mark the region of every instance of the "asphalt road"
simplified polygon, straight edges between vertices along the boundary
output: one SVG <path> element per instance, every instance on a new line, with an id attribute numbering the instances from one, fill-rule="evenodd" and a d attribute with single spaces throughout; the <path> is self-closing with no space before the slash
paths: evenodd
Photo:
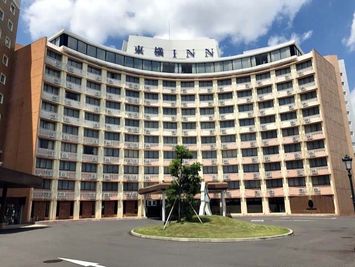
<path id="1" fill-rule="evenodd" d="M 355 217 L 268 217 L 248 218 L 244 217 L 243 220 L 264 220 L 264 222 L 256 222 L 286 226 L 293 229 L 295 233 L 293 236 L 280 239 L 255 241 L 249 241 L 234 243 L 193 243 L 164 241 L 141 239 L 129 235 L 129 230 L 136 226 L 160 222 L 148 220 L 113 220 L 62 222 L 52 223 L 49 228 L 37 229 L 22 231 L 0 231 L 0 267 L 74 267 L 79 265 L 63 261 L 58 261 L 58 257 L 67 258 L 96 263 L 82 266 L 111 267 L 123 267 L 142 266 L 147 267 L 174 266 L 199 266 L 203 267 L 216 266 L 321 266 L 355 266 Z"/>

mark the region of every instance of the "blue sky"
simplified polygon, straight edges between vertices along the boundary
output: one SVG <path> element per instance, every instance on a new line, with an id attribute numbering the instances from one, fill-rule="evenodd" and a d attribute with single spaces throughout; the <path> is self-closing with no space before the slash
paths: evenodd
<path id="1" fill-rule="evenodd" d="M 355 0 L 261 0 L 257 1 L 231 0 L 198 0 L 194 1 L 170 0 L 169 2 L 150 0 L 23 0 L 17 39 L 19 43 L 25 44 L 44 35 L 49 36 L 63 27 L 92 40 L 120 48 L 123 39 L 127 38 L 128 34 L 143 34 L 151 36 L 166 37 L 168 24 L 172 25 L 173 38 L 189 38 L 203 36 L 218 39 L 224 55 L 238 54 L 245 50 L 266 46 L 271 43 L 294 38 L 298 39 L 302 48 L 306 52 L 315 49 L 323 55 L 336 54 L 340 58 L 345 59 L 350 88 L 355 88 L 355 28 L 353 34 L 353 40 L 347 41 L 351 34 L 355 9 Z M 159 14 L 170 14 L 168 19 L 160 17 Z"/>

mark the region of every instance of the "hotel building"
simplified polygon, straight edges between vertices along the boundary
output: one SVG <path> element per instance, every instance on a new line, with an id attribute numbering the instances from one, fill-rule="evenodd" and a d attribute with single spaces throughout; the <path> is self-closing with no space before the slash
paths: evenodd
<path id="1" fill-rule="evenodd" d="M 4 166 L 44 177 L 43 189 L 30 189 L 30 207 L 25 212 L 27 220 L 45 220 L 134 216 L 141 217 L 160 203 L 161 195 L 150 194 L 145 201 L 137 192 L 139 188 L 159 183 L 172 181 L 167 166 L 175 156 L 174 152 L 176 144 L 184 144 L 193 154 L 193 160 L 203 164 L 201 178 L 208 182 L 228 182 L 228 189 L 226 193 L 227 212 L 234 215 L 261 214 L 332 214 L 347 215 L 353 213 L 348 177 L 341 159 L 346 154 L 353 155 L 352 146 L 338 61 L 335 56 L 324 57 L 313 51 L 305 53 L 293 42 L 245 52 L 232 57 L 219 57 L 218 45 L 215 40 L 177 41 L 131 36 L 121 50 L 95 44 L 69 32 L 62 31 L 49 39 L 43 38 L 16 51 L 14 76 L 9 103 L 8 121 L 6 129 L 6 145 L 4 149 Z M 218 209 L 219 193 L 211 193 L 212 210 Z"/>

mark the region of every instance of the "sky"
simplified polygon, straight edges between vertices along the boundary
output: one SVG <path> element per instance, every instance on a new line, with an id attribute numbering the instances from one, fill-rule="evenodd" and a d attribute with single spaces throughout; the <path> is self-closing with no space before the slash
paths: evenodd
<path id="1" fill-rule="evenodd" d="M 44 36 L 50 36 L 63 28 L 95 42 L 121 49 L 122 40 L 126 40 L 129 34 L 136 34 L 162 38 L 183 39 L 206 37 L 217 39 L 224 57 L 239 54 L 243 51 L 267 46 L 294 39 L 298 42 L 304 52 L 308 52 L 315 48 L 322 55 L 334 54 L 345 61 L 353 106 L 355 110 L 355 0 L 171 0 L 167 1 L 161 0 L 22 0 L 17 40 L 18 43 L 25 44 Z"/>

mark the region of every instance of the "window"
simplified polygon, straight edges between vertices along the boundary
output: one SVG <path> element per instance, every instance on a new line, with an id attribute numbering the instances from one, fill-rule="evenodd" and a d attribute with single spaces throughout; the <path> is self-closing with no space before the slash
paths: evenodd
<path id="1" fill-rule="evenodd" d="M 177 123 L 175 122 L 163 122 L 163 128 L 166 129 L 173 130 L 177 129 Z"/>
<path id="2" fill-rule="evenodd" d="M 299 128 L 297 127 L 292 127 L 290 128 L 286 128 L 282 129 L 282 135 L 283 137 L 294 136 L 299 134 Z"/>
<path id="3" fill-rule="evenodd" d="M 98 139 L 99 137 L 99 132 L 100 131 L 91 129 L 85 128 L 84 129 L 84 137 L 94 138 Z"/>
<path id="4" fill-rule="evenodd" d="M 199 81 L 199 87 L 212 87 L 213 86 L 213 82 L 211 81 Z"/>
<path id="5" fill-rule="evenodd" d="M 260 120 L 260 124 L 264 124 L 273 123 L 275 122 L 275 115 L 270 115 L 268 116 L 264 116 L 259 118 Z"/>
<path id="6" fill-rule="evenodd" d="M 144 151 L 144 158 L 147 159 L 159 159 L 159 151 Z"/>
<path id="7" fill-rule="evenodd" d="M 97 106 L 99 107 L 100 105 L 100 99 L 94 98 L 95 97 L 86 96 L 86 104 Z"/>
<path id="8" fill-rule="evenodd" d="M 237 97 L 240 98 L 251 97 L 252 95 L 252 90 L 243 90 L 241 91 L 237 91 Z"/>
<path id="9" fill-rule="evenodd" d="M 221 138 L 221 143 L 229 143 L 236 142 L 236 136 L 234 135 L 222 135 Z"/>
<path id="10" fill-rule="evenodd" d="M 125 104 L 125 111 L 128 112 L 139 113 L 139 106 L 137 105 Z"/>
<path id="11" fill-rule="evenodd" d="M 200 115 L 214 115 L 214 108 L 200 108 Z"/>
<path id="12" fill-rule="evenodd" d="M 115 148 L 104 148 L 104 156 L 109 157 L 119 157 L 119 149 Z"/>
<path id="13" fill-rule="evenodd" d="M 233 113 L 234 111 L 234 106 L 228 106 L 224 107 L 219 107 L 219 112 L 220 114 L 224 114 Z"/>
<path id="14" fill-rule="evenodd" d="M 144 143 L 149 144 L 158 144 L 159 142 L 159 136 L 146 136 L 148 135 L 144 136 Z"/>
<path id="15" fill-rule="evenodd" d="M 216 144 L 216 137 L 214 136 L 201 136 L 201 143 L 204 144 Z"/>
<path id="16" fill-rule="evenodd" d="M 240 134 L 240 137 L 242 142 L 245 141 L 255 141 L 256 139 L 256 133 L 242 133 L 244 134 Z"/>
<path id="17" fill-rule="evenodd" d="M 268 179 L 270 180 L 266 180 L 266 187 L 269 188 L 278 188 L 283 187 L 283 180 L 281 179 Z"/>
<path id="18" fill-rule="evenodd" d="M 99 69 L 90 65 L 89 64 L 87 69 L 88 73 L 89 73 L 101 76 L 101 69 Z"/>
<path id="19" fill-rule="evenodd" d="M 105 140 L 110 141 L 119 141 L 120 139 L 120 133 L 114 132 L 109 132 L 105 131 L 104 138 L 105 136 Z"/>
<path id="20" fill-rule="evenodd" d="M 66 77 L 66 81 L 70 83 L 75 84 L 80 86 L 81 84 L 81 78 L 75 77 L 76 76 L 67 75 Z"/>
<path id="21" fill-rule="evenodd" d="M 292 81 L 289 81 L 287 82 L 278 83 L 277 86 L 277 91 L 281 91 L 286 90 L 294 88 L 293 87 Z"/>
<path id="22" fill-rule="evenodd" d="M 263 147 L 263 154 L 266 155 L 278 154 L 279 152 L 279 146 L 271 146 L 269 147 Z"/>
<path id="23" fill-rule="evenodd" d="M 115 125 L 120 125 L 120 118 L 116 117 L 109 116 L 105 116 L 105 122 L 106 124 Z"/>
<path id="24" fill-rule="evenodd" d="M 305 178 L 303 177 L 298 177 L 294 178 L 288 178 L 288 186 L 291 187 L 301 187 L 305 186 Z"/>
<path id="25" fill-rule="evenodd" d="M 304 127 L 305 129 L 305 133 L 319 132 L 322 131 L 322 127 L 321 123 L 316 123 L 314 124 L 305 125 Z"/>
<path id="26" fill-rule="evenodd" d="M 293 160 L 291 161 L 286 161 L 286 167 L 288 170 L 297 169 L 302 169 L 303 167 L 303 161 L 301 160 Z"/>
<path id="27" fill-rule="evenodd" d="M 238 173 L 238 165 L 226 165 L 224 166 L 223 167 L 223 172 L 224 174 L 233 173 Z"/>
<path id="28" fill-rule="evenodd" d="M 9 58 L 4 54 L 2 59 L 2 63 L 6 66 L 8 66 Z"/>
<path id="29" fill-rule="evenodd" d="M 124 152 L 124 157 L 127 158 L 139 158 L 139 150 L 135 150 L 125 149 Z"/>
<path id="30" fill-rule="evenodd" d="M 66 161 L 62 161 L 61 159 L 59 169 L 62 171 L 74 171 L 72 172 L 76 171 L 76 162 Z"/>
<path id="31" fill-rule="evenodd" d="M 313 141 L 307 142 L 307 149 L 310 150 L 319 149 L 324 148 L 324 140 L 317 140 Z"/>
<path id="32" fill-rule="evenodd" d="M 194 116 L 196 112 L 195 108 L 182 108 L 181 111 L 183 116 Z"/>
<path id="33" fill-rule="evenodd" d="M 37 158 L 36 161 L 36 168 L 43 169 L 53 169 L 53 160 L 49 159 Z"/>
<path id="34" fill-rule="evenodd" d="M 117 165 L 104 164 L 103 167 L 103 173 L 108 174 L 118 174 L 119 170 L 119 166 Z"/>
<path id="35" fill-rule="evenodd" d="M 138 183 L 134 182 L 127 182 L 123 183 L 123 191 L 126 192 L 131 192 L 138 191 Z"/>
<path id="36" fill-rule="evenodd" d="M 68 143 L 62 142 L 61 145 L 61 150 L 62 152 L 77 153 L 77 144 Z"/>
<path id="37" fill-rule="evenodd" d="M 315 107 L 310 107 L 302 110 L 303 117 L 306 117 L 315 115 L 319 114 L 319 107 L 317 106 L 313 106 Z"/>
<path id="38" fill-rule="evenodd" d="M 311 168 L 318 167 L 323 167 L 327 166 L 327 158 L 323 157 L 321 158 L 319 158 L 309 159 L 309 163 Z"/>
<path id="39" fill-rule="evenodd" d="M 93 113 L 89 112 L 85 112 L 85 120 L 96 122 L 99 122 L 100 120 L 100 115 Z"/>
<path id="40" fill-rule="evenodd" d="M 166 101 L 176 101 L 177 99 L 176 95 L 168 94 L 163 94 L 163 100 Z M 158 99 L 157 97 L 156 99 Z"/>
<path id="41" fill-rule="evenodd" d="M 73 59 L 69 58 L 68 57 L 68 62 L 67 64 L 72 67 L 82 70 L 82 63 Z"/>
<path id="42" fill-rule="evenodd" d="M 291 71 L 290 67 L 288 67 L 284 68 L 275 70 L 275 75 L 278 76 L 287 75 L 291 73 Z"/>
<path id="43" fill-rule="evenodd" d="M 51 184 L 52 180 L 46 179 L 42 179 L 42 183 L 41 188 L 42 189 L 50 190 L 51 188 Z"/>
<path id="44" fill-rule="evenodd" d="M 88 88 L 92 89 L 96 91 L 100 91 L 101 89 L 101 85 L 98 83 L 90 81 L 87 81 L 87 88 Z"/>
<path id="45" fill-rule="evenodd" d="M 107 71 L 107 78 L 110 79 L 117 80 L 121 80 L 121 74 L 119 73 Z"/>
<path id="46" fill-rule="evenodd" d="M 227 182 L 228 186 L 228 189 L 232 190 L 235 189 L 240 189 L 240 181 L 229 181 Z"/>
<path id="47" fill-rule="evenodd" d="M 189 130 L 196 129 L 196 122 L 182 122 L 182 129 L 185 130 Z"/>
<path id="48" fill-rule="evenodd" d="M 80 184 L 80 189 L 86 191 L 96 191 L 96 182 L 87 182 L 82 181 Z"/>
<path id="49" fill-rule="evenodd" d="M 134 127 L 139 127 L 139 120 L 127 119 L 125 119 L 125 126 Z"/>
<path id="50" fill-rule="evenodd" d="M 139 92 L 131 90 L 126 90 L 126 97 L 137 98 L 139 98 Z"/>
<path id="51" fill-rule="evenodd" d="M 2 73 L 0 75 L 0 83 L 1 83 L 5 85 L 6 83 L 6 75 Z"/>
<path id="52" fill-rule="evenodd" d="M 217 156 L 217 155 L 216 151 L 202 151 L 202 158 L 205 159 L 213 159 L 211 158 L 215 159 Z"/>
<path id="53" fill-rule="evenodd" d="M 136 77 L 127 75 L 126 78 L 126 82 L 139 84 L 139 77 Z"/>
<path id="54" fill-rule="evenodd" d="M 41 110 L 49 112 L 57 113 L 57 105 L 47 102 L 42 102 L 42 106 Z"/>
<path id="55" fill-rule="evenodd" d="M 158 80 L 150 79 L 145 79 L 144 81 L 144 85 L 150 86 L 154 86 L 157 87 L 158 85 Z"/>
<path id="56" fill-rule="evenodd" d="M 269 100 L 267 101 L 259 102 L 258 105 L 259 109 L 262 109 L 273 108 L 274 106 L 273 100 Z"/>
<path id="57" fill-rule="evenodd" d="M 144 121 L 144 128 L 147 129 L 158 129 L 159 127 L 159 122 L 157 121 Z"/>
<path id="58" fill-rule="evenodd" d="M 317 98 L 317 94 L 315 90 L 313 91 L 311 91 L 300 95 L 301 99 L 301 101 L 310 100 L 308 99 L 313 99 Z"/>
<path id="59" fill-rule="evenodd" d="M 250 157 L 257 156 L 257 148 L 249 148 L 245 149 L 242 149 L 242 157 Z"/>
<path id="60" fill-rule="evenodd" d="M 239 119 L 239 125 L 242 126 L 254 126 L 255 124 L 254 118 L 248 118 L 246 119 Z"/>
<path id="61" fill-rule="evenodd" d="M 78 135 L 79 127 L 75 126 L 68 125 L 64 124 L 62 130 L 63 133 L 65 134 L 76 135 L 76 136 Z M 85 131 L 84 132 L 85 134 Z"/>
<path id="62" fill-rule="evenodd" d="M 43 91 L 50 94 L 58 96 L 59 94 L 59 88 L 53 86 L 48 84 L 44 84 Z"/>
<path id="63" fill-rule="evenodd" d="M 266 72 L 264 73 L 256 74 L 255 79 L 256 77 L 256 81 L 260 81 L 262 80 L 269 79 L 270 77 L 270 72 Z"/>
<path id="64" fill-rule="evenodd" d="M 220 121 L 220 127 L 221 129 L 226 128 L 231 128 L 235 127 L 235 121 L 233 120 L 227 120 L 225 121 Z"/>
<path id="65" fill-rule="evenodd" d="M 74 191 L 75 186 L 75 182 L 74 181 L 62 180 L 58 180 L 58 190 L 63 190 Z"/>
<path id="66" fill-rule="evenodd" d="M 89 163 L 82 163 L 82 172 L 96 173 L 97 171 L 97 164 Z"/>
<path id="67" fill-rule="evenodd" d="M 61 75 L 60 71 L 55 70 L 46 66 L 45 71 L 46 74 L 50 76 L 52 76 L 56 78 L 60 78 L 60 74 Z"/>
<path id="68" fill-rule="evenodd" d="M 163 152 L 164 158 L 165 159 L 175 159 L 176 157 L 176 152 L 174 151 L 165 151 Z"/>
<path id="69" fill-rule="evenodd" d="M 40 122 L 40 128 L 42 129 L 54 131 L 56 130 L 56 124 L 53 122 L 46 121 L 41 119 Z M 64 125 L 63 126 L 64 128 Z"/>
<path id="70" fill-rule="evenodd" d="M 215 129 L 215 122 L 200 122 L 201 128 L 202 129 Z"/>
<path id="71" fill-rule="evenodd" d="M 117 95 L 120 95 L 121 93 L 121 88 L 109 86 L 106 86 L 106 93 Z"/>
<path id="72" fill-rule="evenodd" d="M 147 175 L 158 175 L 159 173 L 159 167 L 145 166 L 144 169 L 144 174 Z"/>
<path id="73" fill-rule="evenodd" d="M 3 94 L 0 93 L 0 104 L 3 104 L 4 97 Z"/>
<path id="74" fill-rule="evenodd" d="M 320 176 L 313 176 L 311 177 L 312 181 L 312 185 L 315 186 L 330 185 L 330 179 L 329 175 L 322 175 Z"/>
<path id="75" fill-rule="evenodd" d="M 280 116 L 281 121 L 283 121 L 297 119 L 297 115 L 296 111 L 291 112 L 281 113 Z"/>
<path id="76" fill-rule="evenodd" d="M 259 172 L 259 165 L 257 164 L 245 164 L 244 163 L 243 168 L 244 173 L 248 173 Z"/>
<path id="77" fill-rule="evenodd" d="M 163 87 L 176 87 L 176 81 L 171 81 L 163 80 Z"/>
<path id="78" fill-rule="evenodd" d="M 287 97 L 281 98 L 277 101 L 279 101 L 279 105 L 281 106 L 285 105 L 294 104 L 295 102 L 294 96 L 289 96 L 291 97 Z"/>
<path id="79" fill-rule="evenodd" d="M 222 93 L 218 94 L 218 100 L 226 100 L 233 99 L 233 93 L 231 92 L 229 93 Z"/>
<path id="80" fill-rule="evenodd" d="M 134 166 L 124 165 L 124 174 L 139 174 L 139 168 L 138 166 Z"/>
<path id="81" fill-rule="evenodd" d="M 118 191 L 118 183 L 112 182 L 103 182 L 102 185 L 102 191 L 106 192 L 108 191 L 113 192 Z"/>
<path id="82" fill-rule="evenodd" d="M 306 84 L 314 83 L 314 76 L 312 75 L 310 76 L 309 76 L 302 78 L 298 79 L 298 82 L 299 86 L 308 85 Z"/>
<path id="83" fill-rule="evenodd" d="M 90 155 L 98 155 L 98 149 L 97 147 L 84 145 L 83 148 L 83 154 Z"/>
<path id="84" fill-rule="evenodd" d="M 124 135 L 125 139 L 125 142 L 130 142 L 139 143 L 139 135 L 124 134 L 126 135 Z"/>
<path id="85" fill-rule="evenodd" d="M 120 107 L 121 103 L 113 101 L 106 100 L 106 108 L 118 110 L 120 110 Z"/>
<path id="86" fill-rule="evenodd" d="M 245 189 L 260 189 L 261 185 L 261 184 L 260 180 L 245 180 L 244 183 Z"/>
<path id="87" fill-rule="evenodd" d="M 270 163 L 264 163 L 265 172 L 266 171 L 276 171 L 281 170 L 281 166 L 280 162 L 274 162 Z"/>
<path id="88" fill-rule="evenodd" d="M 253 111 L 253 104 L 240 104 L 242 105 L 238 105 L 238 111 L 241 112 L 246 112 Z"/>
<path id="89" fill-rule="evenodd" d="M 237 150 L 235 149 L 231 149 L 233 150 L 222 150 L 222 158 L 237 158 Z"/>
<path id="90" fill-rule="evenodd" d="M 267 86 L 263 87 L 257 88 L 257 95 L 262 95 L 270 93 L 272 93 L 272 87 L 270 86 Z"/>
<path id="91" fill-rule="evenodd" d="M 199 97 L 200 102 L 209 101 L 213 101 L 213 94 L 200 94 Z"/>
<path id="92" fill-rule="evenodd" d="M 163 139 L 164 144 L 177 144 L 177 137 L 164 136 Z"/>
<path id="93" fill-rule="evenodd" d="M 203 166 L 203 173 L 206 174 L 217 174 L 218 172 L 217 166 Z"/>
<path id="94" fill-rule="evenodd" d="M 55 142 L 53 140 L 49 140 L 40 138 L 38 139 L 39 143 L 38 141 L 38 147 L 44 149 L 54 150 L 54 148 Z"/>
<path id="95" fill-rule="evenodd" d="M 5 38 L 5 46 L 9 48 L 11 47 L 11 40 L 7 35 Z"/>
<path id="96" fill-rule="evenodd" d="M 238 77 L 236 80 L 236 83 L 239 84 L 250 83 L 251 79 L 250 76 L 246 76 L 242 77 Z"/>
<path id="97" fill-rule="evenodd" d="M 289 153 L 302 151 L 301 150 L 301 145 L 300 143 L 297 143 L 293 144 L 286 144 L 284 145 L 284 149 L 285 153 Z"/>
<path id="98" fill-rule="evenodd" d="M 166 115 L 177 115 L 177 109 L 175 108 L 168 108 L 164 107 L 163 110 L 163 114 Z"/>
<path id="99" fill-rule="evenodd" d="M 312 67 L 312 60 L 308 60 L 303 62 L 302 62 L 296 65 L 297 72 L 298 71 L 311 67 Z"/>

